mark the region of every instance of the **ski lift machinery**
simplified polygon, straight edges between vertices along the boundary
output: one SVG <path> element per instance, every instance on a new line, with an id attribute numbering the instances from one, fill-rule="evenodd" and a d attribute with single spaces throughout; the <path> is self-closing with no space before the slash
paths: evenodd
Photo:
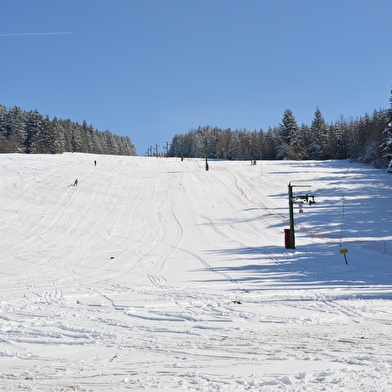
<path id="1" fill-rule="evenodd" d="M 293 188 L 296 187 L 310 188 L 310 185 L 294 185 L 290 182 L 288 185 L 289 209 L 290 225 L 290 229 L 285 229 L 285 242 L 286 248 L 295 249 L 295 241 L 294 218 L 294 204 L 297 203 L 299 204 L 299 213 L 303 212 L 303 203 L 306 202 L 310 205 L 315 204 L 314 195 L 307 193 L 299 194 L 295 195 L 293 192 Z"/>

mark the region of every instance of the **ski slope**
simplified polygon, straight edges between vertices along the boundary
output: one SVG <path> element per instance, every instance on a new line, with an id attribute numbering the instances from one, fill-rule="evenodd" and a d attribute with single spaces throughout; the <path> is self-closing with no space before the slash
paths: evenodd
<path id="1" fill-rule="evenodd" d="M 0 390 L 63 391 L 182 390 L 197 391 L 390 391 L 392 364 L 392 176 L 384 171 L 346 161 L 302 162 L 281 161 L 243 162 L 210 161 L 210 171 L 205 171 L 205 161 L 192 159 L 103 156 L 67 153 L 60 155 L 0 154 Z M 288 183 L 293 183 L 295 193 L 314 194 L 316 205 L 305 205 L 303 214 L 295 206 L 296 249 L 284 249 L 284 229 L 289 228 Z M 347 265 L 340 250 L 348 248 Z M 79 186 L 71 186 L 77 177 Z"/>

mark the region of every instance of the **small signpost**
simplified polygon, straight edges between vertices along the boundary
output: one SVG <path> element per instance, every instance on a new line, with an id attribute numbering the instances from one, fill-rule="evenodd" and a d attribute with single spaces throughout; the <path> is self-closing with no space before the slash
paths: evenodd
<path id="1" fill-rule="evenodd" d="M 348 249 L 346 248 L 342 248 L 341 250 L 340 248 L 340 253 L 343 254 L 345 261 L 346 265 L 348 265 L 348 261 L 346 255 L 347 252 L 348 254 Z"/>

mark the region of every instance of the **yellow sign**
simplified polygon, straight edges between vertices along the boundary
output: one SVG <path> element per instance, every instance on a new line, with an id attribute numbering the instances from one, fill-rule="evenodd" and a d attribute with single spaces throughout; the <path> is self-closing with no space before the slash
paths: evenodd
<path id="1" fill-rule="evenodd" d="M 342 248 L 341 250 L 340 248 L 340 253 L 343 254 L 348 252 L 348 249 L 346 248 Z"/>

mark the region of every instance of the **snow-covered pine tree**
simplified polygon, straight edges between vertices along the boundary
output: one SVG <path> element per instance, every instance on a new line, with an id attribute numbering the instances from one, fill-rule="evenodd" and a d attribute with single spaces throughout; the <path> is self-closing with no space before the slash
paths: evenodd
<path id="1" fill-rule="evenodd" d="M 324 144 L 328 128 L 326 123 L 321 112 L 318 107 L 315 112 L 313 120 L 310 129 L 308 151 L 310 159 L 324 159 Z"/>
<path id="2" fill-rule="evenodd" d="M 286 109 L 283 116 L 282 121 L 279 128 L 279 135 L 280 143 L 278 155 L 278 158 L 283 159 L 287 158 L 292 159 L 296 159 L 294 146 L 299 136 L 299 128 L 296 121 L 295 117 L 290 109 Z"/>
<path id="3" fill-rule="evenodd" d="M 40 152 L 40 145 L 42 140 L 41 129 L 42 131 L 43 116 L 37 111 L 39 110 L 36 110 L 28 112 L 28 116 L 26 126 L 26 134 L 25 147 L 27 153 L 35 154 Z"/>
<path id="4" fill-rule="evenodd" d="M 228 158 L 231 160 L 235 160 L 242 159 L 241 152 L 241 143 L 238 130 L 237 130 L 232 133 L 230 141 L 228 147 Z"/>
<path id="5" fill-rule="evenodd" d="M 385 138 L 386 138 L 384 142 L 381 146 L 383 149 L 384 153 L 384 157 L 391 160 L 390 161 L 387 170 L 387 172 L 392 173 L 392 89 L 391 92 L 391 96 L 389 100 L 390 102 L 390 107 L 387 114 L 389 118 L 388 124 L 386 128 L 383 133 L 385 134 Z"/>

